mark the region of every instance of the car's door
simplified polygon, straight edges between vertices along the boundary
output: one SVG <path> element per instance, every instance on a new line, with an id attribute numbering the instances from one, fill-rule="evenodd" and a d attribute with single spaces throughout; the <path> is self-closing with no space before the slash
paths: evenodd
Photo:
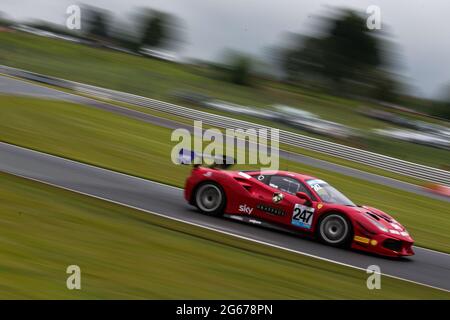
<path id="1" fill-rule="evenodd" d="M 301 199 L 296 196 L 296 192 L 304 192 L 312 196 L 309 190 L 305 187 L 303 183 L 292 177 L 284 175 L 261 175 L 256 178 L 265 184 L 257 195 L 257 201 L 255 214 L 267 221 L 295 227 L 305 230 L 311 230 L 315 211 L 314 206 L 305 206 L 305 200 Z"/>
<path id="2" fill-rule="evenodd" d="M 259 188 L 255 194 L 255 215 L 261 218 L 270 222 L 282 223 L 283 221 L 289 213 L 286 209 L 286 203 L 289 203 L 286 199 L 286 194 L 270 185 L 270 180 L 272 176 L 268 175 L 261 174 L 257 178 L 261 183 L 259 184 Z"/>

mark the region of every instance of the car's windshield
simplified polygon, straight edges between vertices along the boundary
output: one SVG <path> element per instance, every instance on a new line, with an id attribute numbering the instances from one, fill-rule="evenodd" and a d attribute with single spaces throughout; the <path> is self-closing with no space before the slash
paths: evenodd
<path id="1" fill-rule="evenodd" d="M 322 201 L 328 203 L 339 204 L 347 206 L 357 206 L 353 202 L 336 189 L 324 181 L 317 179 L 312 179 L 306 181 L 311 188 L 318 194 Z"/>

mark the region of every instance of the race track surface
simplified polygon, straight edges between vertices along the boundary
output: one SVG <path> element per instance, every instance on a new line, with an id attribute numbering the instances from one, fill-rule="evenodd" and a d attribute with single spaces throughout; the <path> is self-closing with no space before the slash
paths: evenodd
<path id="1" fill-rule="evenodd" d="M 112 112 L 155 125 L 172 129 L 183 128 L 192 131 L 192 126 L 173 121 L 130 109 L 110 104 L 93 99 L 68 93 L 31 83 L 0 75 L 0 94 L 22 95 L 43 98 L 59 99 L 89 106 Z M 447 197 L 432 193 L 419 186 L 382 176 L 347 167 L 295 153 L 280 150 L 280 157 L 296 162 L 314 167 L 331 171 L 391 187 L 436 199 L 450 202 L 450 197 Z"/>
<path id="2" fill-rule="evenodd" d="M 436 287 L 446 290 L 450 290 L 450 255 L 421 248 L 415 247 L 416 256 L 397 260 L 384 258 L 348 250 L 332 248 L 316 242 L 285 233 L 264 229 L 230 220 L 201 215 L 184 201 L 181 189 L 99 168 L 0 142 L 0 171 L 6 172 L 68 189 L 137 208 L 153 212 L 208 228 L 278 247 L 364 269 L 373 264 L 380 266 L 381 273 Z"/>

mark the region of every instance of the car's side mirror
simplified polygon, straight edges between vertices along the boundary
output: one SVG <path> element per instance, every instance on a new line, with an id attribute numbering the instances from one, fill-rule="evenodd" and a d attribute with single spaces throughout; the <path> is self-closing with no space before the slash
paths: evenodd
<path id="1" fill-rule="evenodd" d="M 305 203 L 303 203 L 307 206 L 311 206 L 312 204 L 312 200 L 310 196 L 303 192 L 297 192 L 296 195 L 299 198 L 305 200 Z"/>

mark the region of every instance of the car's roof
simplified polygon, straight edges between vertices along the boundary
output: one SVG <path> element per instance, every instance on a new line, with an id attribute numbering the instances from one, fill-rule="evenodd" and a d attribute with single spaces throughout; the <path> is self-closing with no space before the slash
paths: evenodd
<path id="1" fill-rule="evenodd" d="M 294 172 L 278 170 L 265 170 L 263 171 L 257 170 L 253 171 L 248 171 L 249 174 L 253 173 L 271 175 L 277 175 L 288 176 L 293 177 L 299 180 L 304 181 L 312 179 L 317 179 L 316 177 L 308 175 L 298 173 Z"/>

